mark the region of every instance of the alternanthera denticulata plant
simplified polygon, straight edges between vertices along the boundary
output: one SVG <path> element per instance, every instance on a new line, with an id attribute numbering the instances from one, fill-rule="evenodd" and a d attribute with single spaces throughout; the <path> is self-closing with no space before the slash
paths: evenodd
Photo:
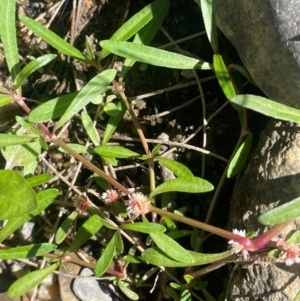
<path id="1" fill-rule="evenodd" d="M 273 225 L 267 232 L 251 239 L 247 237 L 243 228 L 231 232 L 207 224 L 226 176 L 234 176 L 243 166 L 251 145 L 251 134 L 247 128 L 247 118 L 240 106 L 261 108 L 265 112 L 278 112 L 276 104 L 264 101 L 257 105 L 258 98 L 254 96 L 238 95 L 218 49 L 211 1 L 201 1 L 202 11 L 208 36 L 215 53 L 212 64 L 194 58 L 148 46 L 161 26 L 169 7 L 169 0 L 156 0 L 132 17 L 114 33 L 111 39 L 99 42 L 102 50 L 98 56 L 93 52 L 89 39 L 86 39 L 86 50 L 82 52 L 37 22 L 24 16 L 18 16 L 21 22 L 55 49 L 74 60 L 90 65 L 98 72 L 79 92 L 74 92 L 51 99 L 31 110 L 22 94 L 22 85 L 29 76 L 56 58 L 56 54 L 45 54 L 31 61 L 21 69 L 19 60 L 15 24 L 15 1 L 2 0 L 0 16 L 1 38 L 9 71 L 12 76 L 13 88 L 1 87 L 0 104 L 4 105 L 14 102 L 24 109 L 26 117 L 16 117 L 18 126 L 6 134 L 0 134 L 0 145 L 3 152 L 15 152 L 14 146 L 18 146 L 18 154 L 31 160 L 23 164 L 23 176 L 15 170 L 0 170 L 0 218 L 8 220 L 0 233 L 1 243 L 28 220 L 42 212 L 57 198 L 59 191 L 54 188 L 41 189 L 37 192 L 36 188 L 48 183 L 52 178 L 52 174 L 47 173 L 34 176 L 35 162 L 40 158 L 42 150 L 48 150 L 50 144 L 55 144 L 64 152 L 69 154 L 95 173 L 93 178 L 104 190 L 101 197 L 107 207 L 101 208 L 93 204 L 80 189 L 76 191 L 78 197 L 73 204 L 77 207 L 57 230 L 53 241 L 45 243 L 28 245 L 0 250 L 0 260 L 22 259 L 41 255 L 50 264 L 46 267 L 30 273 L 17 280 L 9 289 L 8 294 L 12 297 L 19 296 L 27 292 L 37 285 L 49 274 L 68 261 L 93 268 L 97 277 L 107 274 L 129 299 L 138 300 L 138 295 L 131 289 L 137 283 L 126 273 L 130 264 L 153 264 L 166 273 L 179 285 L 180 281 L 165 268 L 171 267 L 197 266 L 216 262 L 226 258 L 235 259 L 239 252 L 246 258 L 252 252 L 268 247 L 274 248 L 273 255 L 279 257 L 288 264 L 299 262 L 299 252 L 295 245 L 298 241 L 294 235 L 292 240 L 273 245 L 270 240 L 282 230 L 295 216 L 286 215 L 290 208 L 279 209 L 272 216 L 275 220 L 269 221 L 268 216 L 263 215 L 259 221 Z M 159 155 L 160 145 L 150 149 L 126 95 L 124 88 L 123 79 L 136 61 L 163 67 L 178 69 L 204 70 L 213 69 L 227 98 L 236 103 L 242 126 L 241 134 L 235 151 L 216 190 L 206 221 L 203 223 L 157 207 L 155 197 L 161 194 L 164 201 L 170 192 L 201 193 L 212 191 L 214 187 L 207 181 L 196 176 L 184 165 Z M 102 161 L 116 165 L 116 159 L 131 159 L 143 161 L 148 165 L 150 193 L 146 195 L 141 192 L 134 192 L 124 186 L 100 168 L 96 166 L 80 153 L 99 155 Z M 167 231 L 166 225 L 176 226 L 174 220 L 223 237 L 229 241 L 230 249 L 222 253 L 208 254 L 186 250 L 174 239 L 180 235 L 179 231 Z M 129 112 L 144 149 L 144 155 L 119 146 L 107 145 L 110 139 L 126 110 Z M 71 254 L 103 228 L 109 229 L 112 234 L 96 264 L 87 263 L 81 260 L 73 258 Z M 84 128 L 93 146 L 85 146 L 77 144 L 67 144 L 60 139 L 58 131 L 79 114 Z M 88 104 L 97 106 L 98 111 L 110 115 L 104 136 L 101 142 L 93 121 L 84 109 Z M 165 182 L 156 187 L 154 164 L 158 161 L 172 171 L 177 178 Z M 56 250 L 64 242 L 73 223 L 79 214 L 87 214 L 87 218 L 77 231 L 70 245 L 62 250 Z M 104 69 L 102 62 L 111 52 L 125 58 L 123 69 L 119 71 L 113 68 Z M 195 294 L 190 288 L 200 289 L 199 283 L 193 282 L 193 278 L 186 274 L 185 279 L 186 283 L 180 286 L 180 297 Z M 148 248 L 136 244 L 136 237 L 129 236 L 128 231 L 149 235 L 154 245 Z M 280 118 L 298 118 L 289 107 L 285 112 L 279 106 Z M 103 100 L 104 93 L 117 95 L 119 101 L 115 103 Z M 124 237 L 135 247 L 124 256 Z M 111 269 L 111 264 L 116 256 L 119 261 L 119 269 Z M 52 131 L 44 125 L 51 120 L 56 121 Z M 250 78 L 245 69 L 237 66 L 232 66 L 244 74 Z M 262 107 L 265 103 L 272 104 L 272 107 Z M 114 212 L 113 219 L 108 212 Z M 189 234 L 198 232 L 189 230 Z M 127 41 L 133 37 L 132 43 Z M 297 206 L 297 200 L 292 205 Z"/>

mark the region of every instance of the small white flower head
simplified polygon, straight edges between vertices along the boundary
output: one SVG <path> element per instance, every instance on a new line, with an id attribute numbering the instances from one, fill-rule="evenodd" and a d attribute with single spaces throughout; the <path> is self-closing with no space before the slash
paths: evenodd
<path id="1" fill-rule="evenodd" d="M 131 195 L 129 195 L 129 200 L 125 201 L 125 205 L 127 206 L 127 212 L 129 217 L 134 218 L 138 217 L 140 215 L 144 215 L 148 213 L 149 211 L 149 207 L 150 203 L 147 197 L 140 192 L 136 192 L 138 193 L 134 193 Z"/>
<path id="2" fill-rule="evenodd" d="M 281 251 L 279 257 L 280 259 L 285 261 L 287 266 L 290 266 L 294 264 L 295 263 L 300 263 L 300 250 L 297 245 L 285 243 L 281 241 L 277 244 L 278 249 Z"/>
<path id="3" fill-rule="evenodd" d="M 101 198 L 103 202 L 104 202 L 106 206 L 108 206 L 112 205 L 115 201 L 119 199 L 119 195 L 117 191 L 113 189 L 108 189 L 110 190 L 106 190 L 106 192 L 102 193 Z"/>
<path id="4" fill-rule="evenodd" d="M 245 248 L 244 250 L 244 246 L 237 242 L 233 240 L 228 241 L 228 243 L 230 246 L 231 251 L 236 254 L 240 253 L 241 252 L 244 259 L 245 259 L 246 261 L 249 256 L 248 252 Z M 246 231 L 244 230 L 240 230 L 234 229 L 233 232 L 234 234 L 239 235 L 245 237 L 246 235 Z"/>

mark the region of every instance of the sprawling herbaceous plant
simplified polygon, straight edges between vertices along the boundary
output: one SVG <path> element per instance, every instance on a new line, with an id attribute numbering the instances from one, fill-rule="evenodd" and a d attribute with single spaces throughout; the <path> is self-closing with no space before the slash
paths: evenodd
<path id="1" fill-rule="evenodd" d="M 281 240 L 274 245 L 271 241 L 290 221 L 299 216 L 299 198 L 260 216 L 259 222 L 271 226 L 266 232 L 250 239 L 244 229 L 235 229 L 231 232 L 208 224 L 226 177 L 233 177 L 243 168 L 250 149 L 252 134 L 248 130 L 246 108 L 285 120 L 300 122 L 299 111 L 253 95 L 238 95 L 234 83 L 218 50 L 218 44 L 211 1 L 205 0 L 200 1 L 207 35 L 215 54 L 211 63 L 176 52 L 166 51 L 149 45 L 159 30 L 170 6 L 169 0 L 156 0 L 131 17 L 109 39 L 100 42 L 101 52 L 97 54 L 93 49 L 90 40 L 86 38 L 85 48 L 82 52 L 38 22 L 23 15 L 18 16 L 19 22 L 51 46 L 58 53 L 92 68 L 95 75 L 79 90 L 50 99 L 36 106 L 28 106 L 28 99 L 23 96 L 22 87 L 29 77 L 57 58 L 57 54 L 48 53 L 33 59 L 21 68 L 18 51 L 15 13 L 16 1 L 2 0 L 0 16 L 1 39 L 13 87 L 0 86 L 0 106 L 16 103 L 26 113 L 16 117 L 17 125 L 0 135 L 0 146 L 6 161 L 6 170 L 0 170 L 0 218 L 7 221 L 0 233 L 0 242 L 4 244 L 0 252 L 0 260 L 23 259 L 38 256 L 43 258 L 43 268 L 31 272 L 15 281 L 8 290 L 8 296 L 13 297 L 23 295 L 38 285 L 51 273 L 63 266 L 65 262 L 71 262 L 92 268 L 98 278 L 107 273 L 112 281 L 129 298 L 136 301 L 139 297 L 134 290 L 145 280 L 134 279 L 128 272 L 130 265 L 137 264 L 150 265 L 148 274 L 161 270 L 172 279 L 172 286 L 168 287 L 168 294 L 179 300 L 191 300 L 193 294 L 198 299 L 197 289 L 207 295 L 206 287 L 196 280 L 197 270 L 183 276 L 185 284 L 165 267 L 190 267 L 212 264 L 227 259 L 233 261 L 240 257 L 246 260 L 254 253 L 262 249 L 270 249 L 270 255 L 284 261 L 289 265 L 299 262 L 299 235 L 296 231 L 285 241 Z M 195 176 L 185 165 L 164 156 L 159 143 L 151 149 L 124 87 L 124 79 L 136 62 L 162 67 L 184 70 L 213 70 L 224 93 L 236 110 L 241 122 L 241 134 L 217 188 L 205 179 Z M 92 180 L 103 190 L 96 197 L 103 202 L 103 206 L 95 205 L 84 190 L 71 183 L 77 197 L 69 203 L 57 200 L 60 190 L 47 185 L 54 178 L 52 173 L 42 173 L 35 175 L 38 163 L 53 146 L 58 147 L 59 153 L 67 153 L 94 173 Z M 5 240 L 25 223 L 48 208 L 55 200 L 59 205 L 72 207 L 67 217 L 56 230 L 54 238 L 47 242 L 15 247 L 5 247 Z M 213 191 L 214 195 L 205 221 L 201 222 L 187 217 L 179 210 L 166 211 L 169 196 L 174 192 L 189 193 L 206 193 Z M 147 167 L 149 178 L 149 191 L 128 189 L 108 172 L 108 167 L 118 165 L 118 161 L 123 159 L 141 163 Z M 183 236 L 205 237 L 206 233 L 212 233 L 228 240 L 228 250 L 214 254 L 203 254 L 199 245 L 192 250 L 187 250 L 176 240 Z M 111 138 L 124 115 L 128 115 L 134 126 L 143 148 L 143 153 L 133 151 L 125 147 L 109 144 Z M 102 253 L 93 265 L 70 255 L 105 227 L 110 234 Z M 73 119 L 80 119 L 89 141 L 85 146 L 79 143 L 67 143 L 59 137 L 61 129 L 65 129 Z M 155 167 L 158 163 L 173 172 L 174 177 L 157 185 Z M 98 118 L 108 118 L 103 137 L 100 139 L 96 124 Z M 115 69 L 112 62 L 105 64 L 112 53 L 124 59 L 123 64 L 117 63 Z M 74 231 L 72 241 L 68 240 L 69 233 L 79 216 L 85 219 Z M 87 105 L 93 105 L 97 112 L 92 119 L 87 109 Z M 188 225 L 188 230 L 178 230 L 176 222 Z M 242 66 L 235 68 L 251 80 L 250 76 Z M 147 245 L 141 242 L 141 235 L 147 236 L 151 243 Z M 94 164 L 89 155 L 96 156 L 101 164 Z M 112 263 L 117 258 L 118 268 L 112 267 Z M 122 241 L 126 240 L 131 244 L 131 248 Z M 14 170 L 14 166 L 19 166 L 18 171 Z M 197 228 L 202 231 L 199 236 Z"/>

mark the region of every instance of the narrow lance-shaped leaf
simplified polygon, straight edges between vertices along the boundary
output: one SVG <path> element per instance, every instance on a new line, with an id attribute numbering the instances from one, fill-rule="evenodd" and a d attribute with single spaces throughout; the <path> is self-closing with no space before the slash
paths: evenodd
<path id="1" fill-rule="evenodd" d="M 202 0 L 200 1 L 201 5 L 201 9 L 205 27 L 207 36 L 211 44 L 214 53 L 218 53 L 218 40 L 216 27 L 215 20 L 215 15 L 213 3 L 213 0 Z"/>
<path id="2" fill-rule="evenodd" d="M 170 257 L 175 260 L 179 262 L 183 262 L 187 264 L 192 264 L 194 261 L 194 259 L 190 253 L 176 242 L 176 241 L 172 239 L 166 235 L 162 233 L 157 232 L 155 233 L 150 233 L 150 235 L 152 239 L 158 247 Z"/>
<path id="3" fill-rule="evenodd" d="M 129 285 L 126 285 L 120 278 L 117 282 L 118 286 L 125 296 L 129 298 L 129 300 L 139 300 L 139 295 L 133 291 L 127 286 Z"/>
<path id="4" fill-rule="evenodd" d="M 72 143 L 67 143 L 66 145 L 76 152 L 79 153 L 87 153 L 92 152 L 92 150 L 85 146 L 80 144 Z M 63 153 L 68 153 L 68 152 L 60 147 L 61 148 L 58 148 L 59 151 Z"/>
<path id="5" fill-rule="evenodd" d="M 166 167 L 172 171 L 177 177 L 193 177 L 193 175 L 191 171 L 184 165 L 174 160 L 166 158 L 167 157 L 156 157 L 155 159 L 160 162 Z"/>
<path id="6" fill-rule="evenodd" d="M 0 107 L 4 106 L 14 101 L 14 97 L 10 95 L 0 95 Z"/>
<path id="7" fill-rule="evenodd" d="M 121 254 L 123 253 L 124 249 L 124 245 L 122 237 L 120 233 L 120 231 L 116 231 L 116 233 L 114 234 L 116 234 L 115 238 L 116 250 Z"/>
<path id="8" fill-rule="evenodd" d="M 120 158 L 129 158 L 141 156 L 137 153 L 123 147 L 119 146 L 115 146 L 103 145 L 104 146 L 99 146 L 94 148 L 93 151 L 98 154 L 105 157 Z"/>
<path id="9" fill-rule="evenodd" d="M 97 95 L 103 93 L 107 88 L 114 78 L 116 74 L 116 69 L 109 69 L 102 72 L 96 76 L 86 84 L 84 88 L 82 89 L 69 106 L 66 111 L 61 118 L 57 123 L 54 129 L 55 131 L 70 119 L 76 114 L 85 106 L 91 102 L 91 101 L 97 97 Z"/>
<path id="10" fill-rule="evenodd" d="M 300 123 L 300 110 L 281 104 L 271 100 L 264 97 L 253 95 L 238 95 L 230 99 L 231 102 L 243 107 L 250 109 L 270 117 L 283 120 Z"/>
<path id="11" fill-rule="evenodd" d="M 41 270 L 38 270 L 25 275 L 14 282 L 10 287 L 7 293 L 8 296 L 12 298 L 21 296 L 22 295 L 28 292 L 32 289 L 38 285 L 49 275 L 59 266 L 59 262 L 49 266 Z"/>
<path id="12" fill-rule="evenodd" d="M 37 193 L 36 195 L 38 204 L 38 208 L 28 214 L 22 215 L 21 217 L 10 219 L 8 221 L 5 225 L 0 232 L 0 243 L 2 242 L 8 237 L 15 231 L 19 228 L 26 222 L 30 220 L 35 216 L 39 214 L 51 204 L 58 194 L 58 190 L 53 188 L 43 190 Z"/>
<path id="13" fill-rule="evenodd" d="M 106 126 L 105 132 L 104 136 L 102 140 L 102 145 L 104 145 L 109 141 L 115 130 L 118 124 L 119 124 L 123 117 L 126 110 L 126 107 L 123 101 L 120 101 L 117 105 L 118 109 L 119 107 L 119 112 L 118 116 L 112 116 L 110 117 Z"/>
<path id="14" fill-rule="evenodd" d="M 93 215 L 86 221 L 83 224 L 79 229 L 76 234 L 69 248 L 68 247 L 67 253 L 71 253 L 78 249 L 79 247 L 89 239 L 96 233 L 98 232 L 103 225 L 99 216 L 97 215 Z"/>
<path id="15" fill-rule="evenodd" d="M 16 116 L 15 118 L 18 123 L 24 128 L 29 130 L 31 132 L 36 134 L 41 137 L 43 136 L 42 132 L 34 125 L 28 122 L 21 117 L 20 116 Z"/>
<path id="16" fill-rule="evenodd" d="M 13 145 L 25 144 L 31 142 L 35 141 L 37 138 L 38 137 L 16 135 L 8 134 L 0 134 L 0 147 L 5 147 Z"/>
<path id="17" fill-rule="evenodd" d="M 228 99 L 236 95 L 236 93 L 232 82 L 228 73 L 226 65 L 224 63 L 222 56 L 218 54 L 215 54 L 213 58 L 213 62 L 215 74 L 216 74 L 218 81 L 223 91 L 223 92 Z"/>
<path id="18" fill-rule="evenodd" d="M 50 30 L 48 29 L 40 23 L 34 20 L 22 15 L 18 15 L 22 23 L 38 36 L 40 37 L 50 45 L 54 48 L 58 50 L 66 55 L 76 58 L 79 60 L 84 61 L 88 61 L 86 57 L 77 49 L 60 37 Z"/>
<path id="19" fill-rule="evenodd" d="M 171 191 L 185 192 L 192 193 L 202 193 L 211 191 L 214 188 L 212 184 L 205 180 L 197 177 L 186 177 L 184 178 L 178 178 L 170 180 L 167 181 L 158 186 L 154 191 L 153 190 L 149 196 L 149 197 L 153 197 L 155 195 Z"/>
<path id="20" fill-rule="evenodd" d="M 48 182 L 52 179 L 53 175 L 49 173 L 46 173 L 42 174 L 30 177 L 31 178 L 26 178 L 26 182 L 32 187 L 36 187 L 40 185 L 44 184 Z"/>
<path id="21" fill-rule="evenodd" d="M 104 40 L 100 42 L 101 47 L 115 54 L 126 58 L 130 58 L 138 61 L 152 65 L 171 68 L 178 69 L 211 69 L 209 64 L 203 61 L 199 60 L 179 54 L 159 49 L 152 47 L 129 42 L 112 41 Z"/>
<path id="22" fill-rule="evenodd" d="M 283 223 L 287 221 L 292 220 L 300 216 L 300 197 L 297 198 L 287 203 L 281 205 L 264 213 L 258 217 L 258 221 L 263 224 L 266 225 L 274 225 Z"/>
<path id="23" fill-rule="evenodd" d="M 116 234 L 114 234 L 114 235 L 110 241 L 109 241 L 96 264 L 95 271 L 96 278 L 101 276 L 106 272 L 110 265 L 115 254 L 116 249 L 115 238 Z"/>
<path id="24" fill-rule="evenodd" d="M 249 132 L 245 140 L 241 145 L 234 156 L 229 165 L 227 173 L 227 177 L 230 178 L 234 176 L 243 169 L 246 163 L 247 159 L 248 158 L 252 143 L 252 138 L 253 136 L 251 132 Z"/>
<path id="25" fill-rule="evenodd" d="M 153 12 L 150 5 L 148 5 L 134 15 L 128 20 L 111 36 L 110 40 L 113 41 L 125 41 L 132 37 L 135 34 L 153 18 Z M 104 49 L 103 49 L 100 54 L 101 58 L 102 59 L 106 57 L 109 53 L 110 52 Z"/>
<path id="26" fill-rule="evenodd" d="M 18 89 L 24 82 L 32 73 L 40 68 L 45 65 L 52 61 L 52 60 L 56 58 L 56 55 L 52 54 L 46 54 L 28 63 L 21 71 L 17 76 L 15 80 L 15 89 Z"/>
<path id="27" fill-rule="evenodd" d="M 72 225 L 72 224 L 78 215 L 78 213 L 77 211 L 73 211 L 64 221 L 60 227 L 58 229 L 55 236 L 55 242 L 58 244 L 62 243 L 64 240 L 70 229 Z"/>
<path id="28" fill-rule="evenodd" d="M 46 122 L 52 119 L 55 119 L 62 116 L 78 94 L 80 92 L 73 92 L 75 93 L 71 93 L 54 98 L 40 105 L 31 111 L 28 117 L 28 121 L 38 123 L 42 122 Z"/>
<path id="29" fill-rule="evenodd" d="M 169 9 L 170 4 L 170 0 L 157 0 L 149 4 L 151 6 L 151 10 L 153 15 L 153 19 L 140 30 L 135 36 L 133 40 L 133 43 L 148 45 L 156 35 L 161 26 L 162 23 Z M 133 59 L 126 58 L 123 68 L 120 75 L 120 78 L 123 78 L 133 65 L 136 61 Z"/>
<path id="30" fill-rule="evenodd" d="M 16 1 L 8 0 L 2 0 L 0 10 L 0 17 L 1 39 L 5 55 L 6 62 L 8 66 L 9 71 L 13 79 L 15 79 L 19 73 L 20 69 L 18 51 L 17 41 L 16 26 L 15 27 L 16 22 L 15 18 L 16 6 Z"/>
<path id="31" fill-rule="evenodd" d="M 30 186 L 22 176 L 18 172 L 9 170 L 0 170 L 0 205 L 1 203 L 0 218 L 1 220 L 13 218 L 18 217 L 33 211 L 38 208 L 36 194 Z"/>
<path id="32" fill-rule="evenodd" d="M 98 133 L 90 117 L 86 112 L 82 112 L 81 116 L 82 122 L 87 133 L 90 139 L 91 139 L 95 146 L 98 146 L 100 142 L 100 138 Z"/>
<path id="33" fill-rule="evenodd" d="M 202 265 L 215 262 L 226 258 L 232 255 L 232 251 L 227 251 L 222 253 L 212 254 L 207 254 L 189 251 L 188 252 L 193 258 L 193 262 L 189 264 L 177 261 L 173 259 L 161 250 L 158 248 L 149 248 L 143 252 L 142 256 L 144 260 L 154 265 L 168 267 L 180 267 L 193 266 Z"/>
<path id="34" fill-rule="evenodd" d="M 148 234 L 156 232 L 165 232 L 166 230 L 166 228 L 162 225 L 155 223 L 140 222 L 137 222 L 133 223 L 127 223 L 122 225 L 121 228 L 126 230 L 130 230 L 144 233 L 148 233 Z"/>
<path id="35" fill-rule="evenodd" d="M 58 247 L 54 244 L 46 243 L 42 243 L 38 244 L 24 246 L 11 248 L 3 250 L 0 250 L 0 260 L 19 259 L 23 259 L 38 256 L 44 255 L 45 254 L 51 252 L 57 248 Z"/>

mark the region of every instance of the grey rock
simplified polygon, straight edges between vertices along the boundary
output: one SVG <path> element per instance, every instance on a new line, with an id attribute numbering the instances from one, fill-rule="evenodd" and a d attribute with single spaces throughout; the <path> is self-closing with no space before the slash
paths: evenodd
<path id="1" fill-rule="evenodd" d="M 266 0 L 262 1 L 236 0 L 213 0 L 217 26 L 221 29 L 237 50 L 244 64 L 260 88 L 269 98 L 281 103 L 294 107 L 300 108 L 300 21 L 300 0 Z"/>
<path id="2" fill-rule="evenodd" d="M 258 223 L 257 217 L 268 210 L 290 201 L 300 196 L 300 125 L 289 122 L 271 120 L 261 136 L 260 143 L 255 151 L 245 172 L 240 174 L 234 189 L 231 205 L 228 228 L 246 229 L 247 232 L 254 231 L 257 235 L 266 231 L 269 228 Z M 293 300 L 300 288 L 300 274 L 299 263 L 288 267 L 283 261 L 267 259 L 266 253 L 262 253 L 248 262 L 239 263 L 233 271 L 231 291 L 231 300 L 241 301 L 264 300 L 262 301 Z M 297 218 L 278 235 L 272 241 L 277 242 L 280 237 L 285 238 L 290 231 L 300 229 L 300 218 Z"/>
<path id="3" fill-rule="evenodd" d="M 23 241 L 27 241 L 32 235 L 34 230 L 35 224 L 34 222 L 26 222 L 18 231 L 19 238 L 23 239 L 21 240 Z"/>
<path id="4" fill-rule="evenodd" d="M 76 296 L 82 301 L 111 301 L 113 300 L 111 296 L 103 291 L 98 281 L 94 279 L 86 277 L 87 278 L 81 278 L 79 277 L 74 280 L 73 286 L 73 290 Z M 87 268 L 85 268 L 81 270 L 80 276 L 93 276 L 94 274 L 92 270 Z"/>

